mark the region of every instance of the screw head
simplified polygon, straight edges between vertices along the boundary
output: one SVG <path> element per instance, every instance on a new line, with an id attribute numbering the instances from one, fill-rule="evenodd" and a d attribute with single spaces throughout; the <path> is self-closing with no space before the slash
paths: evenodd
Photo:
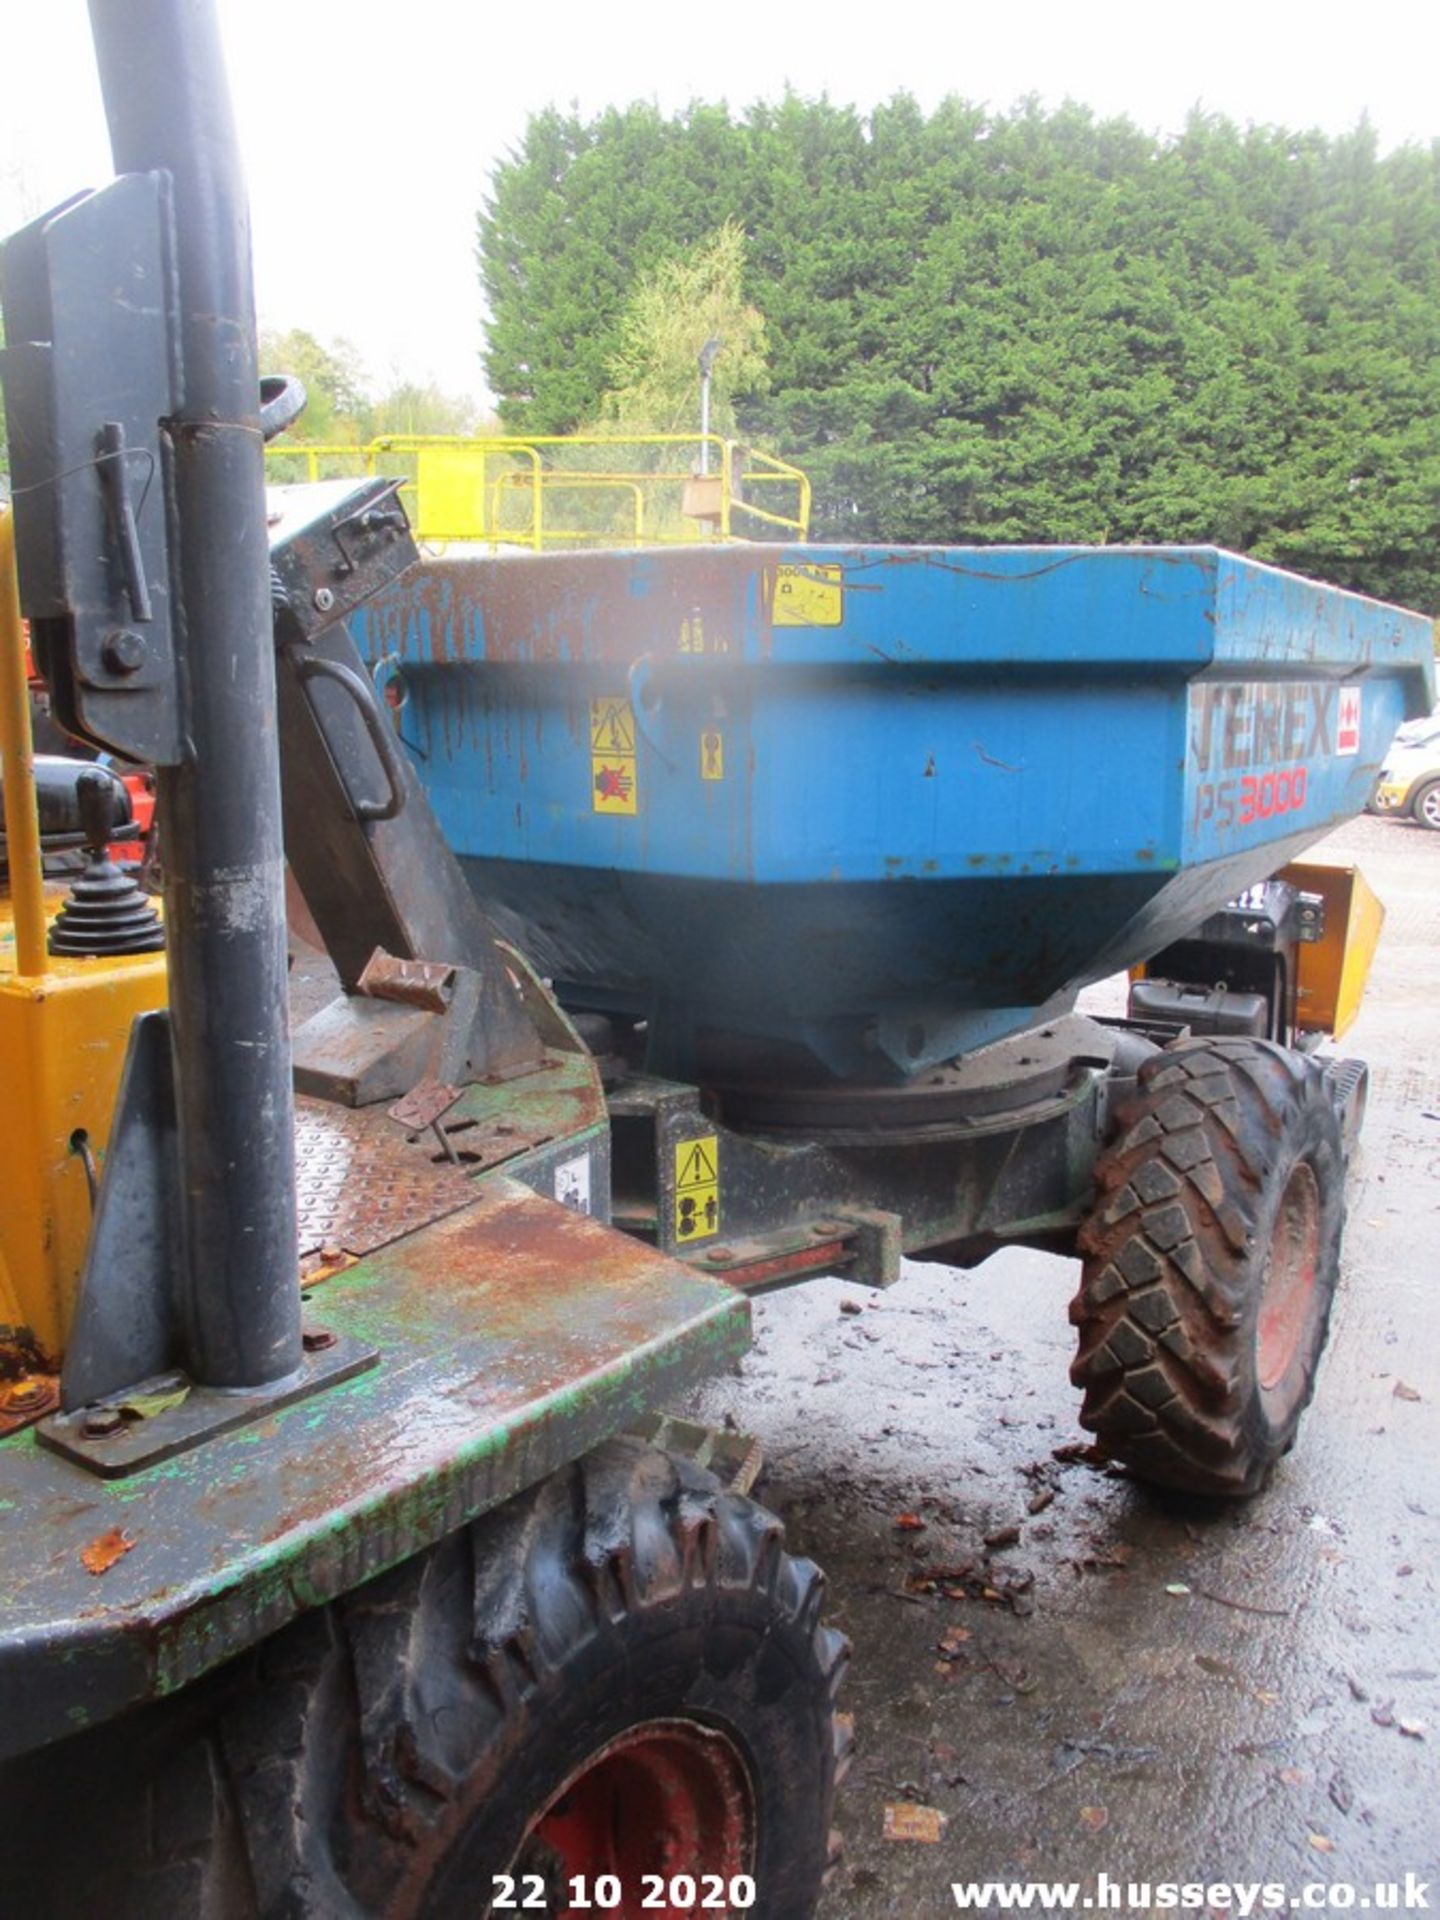
<path id="1" fill-rule="evenodd" d="M 106 636 L 101 649 L 102 662 L 108 672 L 120 675 L 132 675 L 144 664 L 146 656 L 146 643 L 141 635 L 129 630 L 118 630 Z"/>
<path id="2" fill-rule="evenodd" d="M 305 1351 L 310 1353 L 324 1351 L 336 1345 L 338 1337 L 334 1332 L 320 1328 L 307 1328 L 302 1333 L 302 1344 Z"/>
<path id="3" fill-rule="evenodd" d="M 124 1416 L 117 1407 L 97 1407 L 86 1413 L 82 1421 L 82 1433 L 89 1438 L 103 1438 L 111 1436 L 124 1426 Z"/>
<path id="4" fill-rule="evenodd" d="M 321 586 L 314 591 L 313 598 L 313 603 L 317 610 L 323 613 L 328 612 L 332 609 L 335 603 L 335 595 L 329 587 Z"/>

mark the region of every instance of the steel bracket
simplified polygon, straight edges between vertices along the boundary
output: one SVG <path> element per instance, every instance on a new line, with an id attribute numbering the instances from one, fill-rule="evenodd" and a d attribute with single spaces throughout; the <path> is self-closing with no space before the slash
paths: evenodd
<path id="1" fill-rule="evenodd" d="M 0 250 L 0 290 L 8 343 L 1 357 L 14 491 L 35 496 L 32 510 L 17 518 L 17 554 L 22 604 L 59 721 L 68 732 L 153 765 L 175 765 L 182 757 L 184 732 L 172 620 L 167 448 L 160 424 L 176 413 L 176 325 L 171 288 L 172 219 L 170 175 L 156 172 L 125 174 L 99 192 L 79 195 L 17 233 Z"/>
<path id="2" fill-rule="evenodd" d="M 894 1284 L 900 1275 L 903 1223 L 899 1215 L 881 1210 L 848 1208 L 829 1212 L 772 1232 L 730 1236 L 723 1242 L 689 1258 L 693 1263 L 746 1293 L 771 1292 L 823 1274 L 840 1275 L 857 1284 L 882 1290 Z"/>
<path id="3" fill-rule="evenodd" d="M 325 1333 L 323 1346 L 312 1348 L 318 1335 L 310 1332 L 301 1369 L 270 1388 L 252 1392 L 206 1388 L 172 1372 L 137 1383 L 124 1392 L 75 1411 L 56 1414 L 39 1422 L 35 1431 L 38 1444 L 105 1479 L 118 1478 L 156 1464 L 294 1404 L 327 1387 L 352 1378 L 379 1363 L 379 1349 L 360 1341 Z M 164 1403 L 152 1414 L 144 1410 L 152 1402 Z"/>
<path id="4" fill-rule="evenodd" d="M 422 1080 L 460 1087 L 487 1076 L 488 1048 L 485 982 L 479 973 L 467 967 L 444 968 L 446 1005 L 438 1012 L 422 993 L 407 1000 L 361 992 L 339 995 L 301 1027 L 294 1041 L 296 1091 L 356 1108 L 408 1095 Z M 526 1065 L 544 1065 L 543 1057 Z"/>
<path id="5" fill-rule="evenodd" d="M 61 1377 L 61 1406 L 71 1410 L 164 1370 L 180 1358 L 179 1304 L 184 1259 L 180 1248 L 181 1177 L 169 1014 L 158 1010 L 135 1019 L 116 1103 L 108 1152 Z"/>

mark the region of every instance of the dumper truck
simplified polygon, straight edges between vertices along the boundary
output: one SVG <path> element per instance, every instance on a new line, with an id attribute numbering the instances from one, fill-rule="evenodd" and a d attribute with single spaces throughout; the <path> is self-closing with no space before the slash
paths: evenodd
<path id="1" fill-rule="evenodd" d="M 205 0 L 91 0 L 117 178 L 34 221 L 0 249 L 13 509 L 0 513 L 5 892 L 0 937 L 0 1836 L 7 1912 L 173 1917 L 812 1913 L 833 1855 L 832 1806 L 852 1734 L 835 1701 L 849 1653 L 823 1616 L 823 1578 L 744 1489 L 721 1440 L 666 1413 L 747 1348 L 751 1294 L 829 1272 L 884 1287 L 905 1257 L 969 1264 L 1010 1243 L 1076 1253 L 1081 1418 L 1135 1474 L 1194 1493 L 1249 1495 L 1291 1444 L 1315 1378 L 1339 1266 L 1345 1158 L 1363 1107 L 1364 1067 L 1314 1047 L 1353 1017 L 1379 913 L 1358 875 L 1299 855 L 1364 803 L 1395 728 L 1434 698 L 1428 622 L 1207 548 L 892 549 L 711 542 L 667 552 L 421 555 L 397 484 L 379 476 L 264 492 L 262 448 L 303 406 L 297 382 L 259 375 L 243 185 L 212 8 Z M 125 783 L 78 758 L 36 797 L 20 614 L 63 733 L 155 778 L 157 899 L 115 852 Z M 323 949 L 289 971 L 286 863 Z M 1084 983 L 1130 968 L 1124 1016 L 1077 1014 Z"/>

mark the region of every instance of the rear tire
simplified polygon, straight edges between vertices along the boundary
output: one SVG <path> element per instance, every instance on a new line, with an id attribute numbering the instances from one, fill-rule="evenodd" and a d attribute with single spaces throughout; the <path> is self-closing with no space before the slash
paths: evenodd
<path id="1" fill-rule="evenodd" d="M 1243 1496 L 1255 1492 L 1291 1445 L 1314 1384 L 1338 1276 L 1345 1168 L 1340 1122 L 1319 1064 L 1267 1042 L 1198 1038 L 1181 1042 L 1141 1064 L 1135 1095 L 1119 1109 L 1111 1143 L 1096 1165 L 1097 1201 L 1079 1236 L 1084 1271 L 1070 1315 L 1080 1334 L 1071 1379 L 1085 1390 L 1081 1421 L 1138 1475 L 1160 1486 L 1211 1495 Z"/>
<path id="2" fill-rule="evenodd" d="M 766 1920 L 809 1920 L 828 1866 L 832 1799 L 849 1741 L 833 1702 L 849 1654 L 844 1638 L 819 1622 L 824 1580 L 813 1564 L 783 1552 L 781 1523 L 686 1462 L 620 1439 L 425 1553 L 290 1628 L 212 1681 L 91 1737 L 54 1751 L 49 1811 L 30 1794 L 31 1845 L 47 1849 L 34 1882 L 48 1916 L 218 1920 L 474 1920 L 491 1912 L 499 1875 L 537 1875 L 551 1904 L 516 1910 L 557 1914 L 568 1875 L 614 1873 L 623 1881 L 622 1920 L 640 1912 L 643 1873 L 751 1875 Z"/>

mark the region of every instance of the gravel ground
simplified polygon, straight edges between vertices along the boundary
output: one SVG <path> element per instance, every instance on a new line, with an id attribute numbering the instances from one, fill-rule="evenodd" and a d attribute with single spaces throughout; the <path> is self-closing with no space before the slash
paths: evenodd
<path id="1" fill-rule="evenodd" d="M 827 1568 L 833 1617 L 852 1638 L 855 1659 L 845 1704 L 857 1718 L 858 1755 L 840 1805 L 847 1852 L 821 1908 L 822 1920 L 873 1920 L 953 1911 L 952 1879 L 1071 1880 L 1353 1882 L 1366 1899 L 1372 1882 L 1440 1872 L 1440 1341 L 1440 1013 L 1440 836 L 1394 820 L 1360 819 L 1321 850 L 1360 863 L 1388 912 L 1365 1009 L 1343 1048 L 1369 1060 L 1374 1078 L 1365 1135 L 1350 1181 L 1344 1273 L 1328 1358 L 1297 1448 L 1253 1502 L 1226 1508 L 1152 1495 L 1117 1471 L 1056 1455 L 1084 1437 L 1067 1377 L 1074 1263 L 1014 1249 L 969 1274 L 913 1263 L 887 1294 L 826 1280 L 757 1302 L 758 1343 L 739 1374 L 707 1388 L 701 1409 L 761 1437 L 770 1462 L 760 1495 L 786 1518 L 792 1545 Z M 916 1573 L 988 1559 L 997 1589 L 1022 1588 L 1016 1605 L 906 1591 Z M 937 1810 L 935 1841 L 885 1839 L 885 1809 L 903 1802 Z M 1014 1545 L 984 1545 L 1014 1527 Z"/>

